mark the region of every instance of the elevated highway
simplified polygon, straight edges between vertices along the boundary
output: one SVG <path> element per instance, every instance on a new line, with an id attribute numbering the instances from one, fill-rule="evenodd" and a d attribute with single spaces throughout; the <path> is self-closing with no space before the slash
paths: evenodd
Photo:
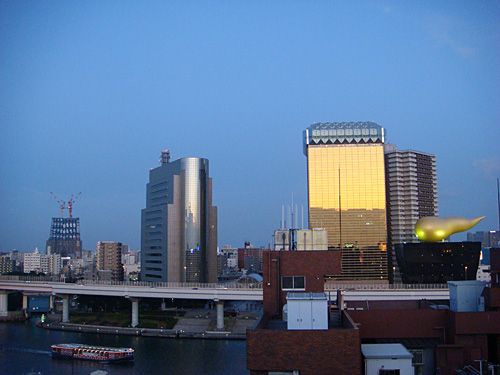
<path id="1" fill-rule="evenodd" d="M 63 322 L 69 322 L 69 296 L 80 295 L 110 296 L 128 298 L 132 304 L 132 327 L 138 326 L 138 306 L 140 298 L 164 298 L 206 300 L 214 301 L 217 305 L 218 325 L 223 325 L 223 307 L 224 301 L 263 301 L 263 287 L 261 283 L 250 284 L 182 283 L 115 282 L 107 282 L 81 281 L 77 283 L 66 283 L 63 279 L 51 280 L 36 277 L 18 276 L 0 276 L 0 314 L 7 315 L 7 292 L 16 291 L 28 293 L 46 293 L 59 296 L 63 301 Z M 334 301 L 337 297 L 337 290 L 341 293 L 344 301 L 385 301 L 408 300 L 449 300 L 449 290 L 447 284 L 431 285 L 402 285 L 349 283 L 345 282 L 334 284 L 327 282 L 325 286 L 325 292 Z"/>

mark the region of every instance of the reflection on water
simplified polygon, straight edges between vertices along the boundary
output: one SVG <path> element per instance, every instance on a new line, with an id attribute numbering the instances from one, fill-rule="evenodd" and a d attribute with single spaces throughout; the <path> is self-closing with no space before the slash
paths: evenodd
<path id="1" fill-rule="evenodd" d="M 41 372 L 45 375 L 54 374 L 62 374 L 87 375 L 96 370 L 104 370 L 113 375 L 166 374 L 214 374 L 218 375 L 235 374 L 248 374 L 246 367 L 246 346 L 244 341 L 224 340 L 171 339 L 113 335 L 108 335 L 44 330 L 36 327 L 33 320 L 17 324 L 0 324 L 0 374 L 18 375 L 25 374 L 32 371 Z M 106 364 L 91 361 L 60 359 L 51 359 L 50 345 L 57 343 L 82 343 L 93 345 L 119 347 L 132 347 L 135 351 L 135 362 L 129 362 Z"/>

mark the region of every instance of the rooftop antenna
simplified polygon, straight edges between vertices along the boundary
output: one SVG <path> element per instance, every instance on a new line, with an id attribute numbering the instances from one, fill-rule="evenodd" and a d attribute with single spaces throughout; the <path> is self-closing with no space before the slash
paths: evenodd
<path id="1" fill-rule="evenodd" d="M 160 165 L 169 164 L 170 162 L 171 157 L 170 152 L 169 150 L 164 150 L 163 152 L 162 150 L 159 160 Z"/>

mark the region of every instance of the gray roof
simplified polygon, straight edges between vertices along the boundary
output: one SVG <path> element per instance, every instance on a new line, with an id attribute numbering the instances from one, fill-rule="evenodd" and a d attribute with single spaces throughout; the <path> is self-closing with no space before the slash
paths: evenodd
<path id="1" fill-rule="evenodd" d="M 362 344 L 361 349 L 363 356 L 367 359 L 391 359 L 396 358 L 398 359 L 413 358 L 413 356 L 402 344 L 398 343 L 392 344 Z"/>
<path id="2" fill-rule="evenodd" d="M 325 293 L 303 293 L 291 292 L 287 294 L 286 299 L 289 300 L 326 300 L 327 298 Z"/>

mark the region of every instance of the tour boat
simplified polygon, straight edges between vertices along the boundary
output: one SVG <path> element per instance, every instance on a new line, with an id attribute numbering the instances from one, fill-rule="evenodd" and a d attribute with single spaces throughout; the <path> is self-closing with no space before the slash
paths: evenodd
<path id="1" fill-rule="evenodd" d="M 122 348 L 104 347 L 79 344 L 59 344 L 51 346 L 52 350 L 52 358 L 63 358 L 78 359 L 98 361 L 108 362 L 117 361 L 127 361 L 134 360 L 134 350 L 131 348 Z"/>

